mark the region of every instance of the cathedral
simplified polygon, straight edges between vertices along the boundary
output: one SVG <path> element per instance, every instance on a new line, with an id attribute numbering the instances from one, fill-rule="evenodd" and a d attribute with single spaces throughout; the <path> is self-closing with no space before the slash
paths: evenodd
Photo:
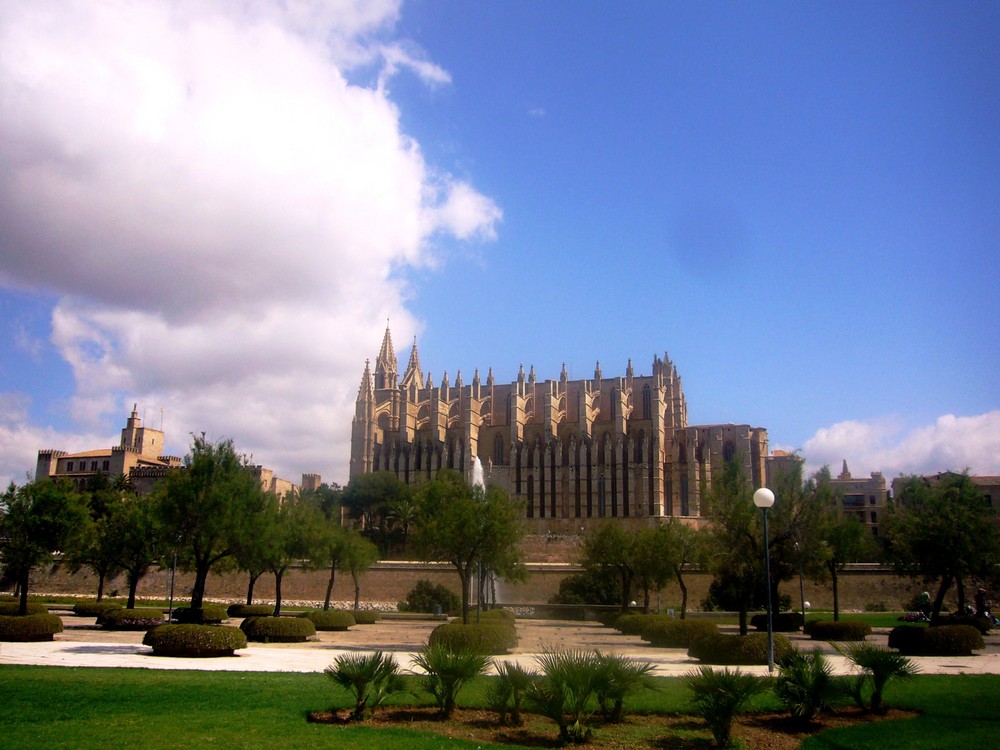
<path id="1" fill-rule="evenodd" d="M 764 428 L 730 424 L 689 426 L 681 379 L 668 357 L 653 356 L 651 375 L 635 375 L 630 359 L 623 376 L 604 377 L 599 362 L 591 379 L 569 380 L 565 364 L 558 378 L 539 381 L 532 366 L 526 374 L 522 365 L 513 383 L 496 383 L 491 367 L 484 382 L 477 369 L 469 385 L 458 372 L 452 384 L 446 373 L 438 386 L 422 370 L 415 340 L 401 377 L 388 326 L 373 370 L 367 360 L 361 380 L 352 427 L 350 475 L 389 470 L 412 486 L 431 478 L 443 467 L 458 470 L 470 481 L 478 457 L 486 484 L 495 484 L 523 502 L 529 526 L 534 532 L 575 532 L 586 526 L 588 519 L 620 518 L 640 524 L 673 515 L 694 520 L 701 516 L 701 499 L 727 460 L 741 460 L 744 475 L 753 487 L 764 486 L 767 434 Z"/>

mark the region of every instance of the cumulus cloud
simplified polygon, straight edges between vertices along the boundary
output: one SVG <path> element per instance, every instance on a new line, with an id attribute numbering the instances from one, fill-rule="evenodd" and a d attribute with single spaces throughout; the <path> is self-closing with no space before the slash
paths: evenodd
<path id="1" fill-rule="evenodd" d="M 806 469 L 810 472 L 828 464 L 836 475 L 845 459 L 852 474 L 863 477 L 873 471 L 880 471 L 889 479 L 902 474 L 930 474 L 948 470 L 960 471 L 967 468 L 975 475 L 1000 475 L 1000 409 L 980 415 L 970 416 L 943 415 L 930 425 L 907 428 L 899 418 L 889 417 L 866 421 L 845 421 L 817 431 L 803 446 L 801 453 L 806 460 Z"/>
<path id="2" fill-rule="evenodd" d="M 0 284 L 59 294 L 52 318 L 53 344 L 72 366 L 77 386 L 71 413 L 84 429 L 96 431 L 123 420 L 134 399 L 167 415 L 168 447 L 181 452 L 191 431 L 234 437 L 239 447 L 290 476 L 309 470 L 344 479 L 352 406 L 364 359 L 375 354 L 388 316 L 398 341 L 411 337 L 420 326 L 406 309 L 405 269 L 434 262 L 434 237 L 447 234 L 463 240 L 492 240 L 502 215 L 496 204 L 469 184 L 426 164 L 419 145 L 401 129 L 399 113 L 385 85 L 387 78 L 406 71 L 433 85 L 447 85 L 450 76 L 405 40 L 392 39 L 398 1 L 196 2 L 92 3 L 40 2 L 0 4 Z"/>

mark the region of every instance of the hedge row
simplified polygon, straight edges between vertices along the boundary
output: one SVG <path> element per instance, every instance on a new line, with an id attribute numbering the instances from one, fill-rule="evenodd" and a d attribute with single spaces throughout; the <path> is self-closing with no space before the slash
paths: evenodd
<path id="1" fill-rule="evenodd" d="M 235 650 L 247 648 L 247 638 L 238 628 L 229 626 L 218 626 L 191 624 L 163 624 L 147 632 L 143 639 L 143 644 L 152 647 L 154 655 L 180 657 L 209 657 L 232 656 Z"/>
<path id="2" fill-rule="evenodd" d="M 349 613 L 354 617 L 355 624 L 360 625 L 366 625 L 373 624 L 381 619 L 381 612 L 374 610 L 353 610 Z"/>
<path id="3" fill-rule="evenodd" d="M 54 634 L 64 631 L 60 617 L 46 613 L 22 616 L 12 615 L 0 615 L 0 641 L 17 642 L 51 641 Z"/>
<path id="4" fill-rule="evenodd" d="M 772 615 L 772 627 L 774 632 L 796 632 L 803 626 L 803 617 L 802 613 L 796 612 L 779 612 Z M 750 620 L 750 626 L 759 631 L 767 631 L 767 613 L 753 615 Z"/>
<path id="5" fill-rule="evenodd" d="M 298 618 L 305 618 L 313 624 L 314 630 L 321 631 L 345 631 L 356 624 L 355 616 L 350 612 L 339 610 L 312 610 L 300 614 Z"/>
<path id="6" fill-rule="evenodd" d="M 866 621 L 847 621 L 813 620 L 807 623 L 805 630 L 813 640 L 826 641 L 864 641 L 872 631 L 871 626 Z"/>
<path id="7" fill-rule="evenodd" d="M 509 624 L 510 626 L 514 626 L 516 618 L 513 611 L 505 608 L 495 608 L 491 609 L 480 610 L 478 616 L 480 622 L 488 621 L 493 622 L 500 622 Z"/>
<path id="8" fill-rule="evenodd" d="M 696 639 L 689 648 L 688 655 L 706 664 L 721 665 L 762 665 L 768 663 L 767 633 L 752 633 L 745 636 L 720 634 L 710 635 Z M 774 634 L 774 657 L 776 661 L 793 649 L 787 637 L 780 634 Z"/>
<path id="9" fill-rule="evenodd" d="M 248 617 L 241 623 L 240 628 L 245 635 L 248 641 L 268 643 L 281 643 L 302 642 L 316 634 L 316 629 L 311 620 L 301 617 L 268 617 Z"/>
<path id="10" fill-rule="evenodd" d="M 507 623 L 497 622 L 485 622 L 465 624 L 455 622 L 442 624 L 433 629 L 429 638 L 429 645 L 445 644 L 455 650 L 467 650 L 482 654 L 493 655 L 506 654 L 517 645 L 518 639 L 515 628 Z"/>
<path id="11" fill-rule="evenodd" d="M 668 648 L 689 648 L 697 639 L 705 637 L 710 637 L 720 634 L 716 623 L 705 620 L 682 620 L 669 618 L 663 619 L 658 618 L 647 623 L 641 632 L 641 638 L 655 647 Z"/>
<path id="12" fill-rule="evenodd" d="M 946 625 L 929 628 L 911 625 L 903 625 L 895 628 L 890 632 L 888 643 L 889 647 L 898 649 L 901 653 L 908 655 L 949 656 L 971 656 L 973 651 L 985 648 L 983 636 L 975 627 L 968 625 Z"/>
<path id="13" fill-rule="evenodd" d="M 617 615 L 613 622 L 612 627 L 625 635 L 640 635 L 645 628 L 657 622 L 662 622 L 671 619 L 668 615 L 656 614 L 627 613 Z"/>
<path id="14" fill-rule="evenodd" d="M 0 616 L 19 616 L 19 601 L 0 601 Z M 36 615 L 48 613 L 48 608 L 44 604 L 28 601 L 25 615 Z"/>
<path id="15" fill-rule="evenodd" d="M 956 625 L 966 625 L 974 627 L 983 635 L 988 634 L 993 626 L 992 621 L 985 617 L 979 617 L 970 614 L 968 615 L 954 614 L 939 619 L 937 622 L 931 623 L 931 627 L 949 626 Z"/>
<path id="16" fill-rule="evenodd" d="M 231 604 L 227 609 L 227 614 L 229 618 L 241 618 L 258 616 L 269 616 L 273 614 L 274 609 L 274 605 L 258 604 Z"/>
<path id="17" fill-rule="evenodd" d="M 182 624 L 219 624 L 228 618 L 227 609 L 221 605 L 207 604 L 200 608 L 184 607 L 178 607 L 173 610 L 173 619 Z"/>
<path id="18" fill-rule="evenodd" d="M 108 611 L 124 608 L 121 603 L 108 600 L 99 601 L 85 601 L 74 604 L 73 611 L 74 615 L 84 617 L 95 617 L 100 625 L 104 617 Z"/>
<path id="19" fill-rule="evenodd" d="M 120 608 L 107 610 L 102 619 L 102 626 L 107 629 L 114 630 L 148 630 L 163 624 L 164 614 L 160 609 L 150 608 L 141 608 L 129 609 L 118 607 Z"/>

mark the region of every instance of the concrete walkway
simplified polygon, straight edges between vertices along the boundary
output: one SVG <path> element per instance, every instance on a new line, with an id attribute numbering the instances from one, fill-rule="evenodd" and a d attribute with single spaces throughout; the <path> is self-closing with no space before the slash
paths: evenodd
<path id="1" fill-rule="evenodd" d="M 306 644 L 253 644 L 233 657 L 200 659 L 152 656 L 152 649 L 141 644 L 143 633 L 106 631 L 97 627 L 93 618 L 63 617 L 65 631 L 49 643 L 0 643 L 0 664 L 230 671 L 321 672 L 342 653 L 377 650 L 393 652 L 403 669 L 412 669 L 412 655 L 426 644 L 431 630 L 440 623 L 423 621 L 381 621 L 373 625 L 357 626 L 346 632 L 322 632 Z M 513 654 L 499 658 L 533 668 L 536 656 L 547 649 L 599 650 L 653 662 L 657 676 L 680 676 L 699 666 L 680 649 L 653 648 L 635 636 L 623 636 L 596 623 L 564 621 L 518 620 L 519 645 Z M 1000 632 L 986 636 L 987 648 L 971 657 L 912 657 L 922 673 L 953 674 L 1000 674 Z M 828 644 L 815 642 L 795 634 L 791 638 L 801 650 L 821 646 L 837 674 L 850 674 L 852 666 Z M 869 636 L 869 642 L 886 644 L 887 630 Z M 745 671 L 767 674 L 767 667 L 743 667 Z"/>

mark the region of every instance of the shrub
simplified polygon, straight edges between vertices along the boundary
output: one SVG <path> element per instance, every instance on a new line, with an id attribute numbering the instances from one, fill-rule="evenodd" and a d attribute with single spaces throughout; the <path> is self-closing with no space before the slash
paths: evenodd
<path id="1" fill-rule="evenodd" d="M 229 618 L 239 618 L 269 616 L 273 614 L 275 606 L 263 604 L 232 604 L 227 608 L 226 613 Z"/>
<path id="2" fill-rule="evenodd" d="M 366 625 L 373 624 L 381 619 L 381 612 L 374 610 L 352 610 L 351 612 L 356 625 Z"/>
<path id="3" fill-rule="evenodd" d="M 142 644 L 152 647 L 154 655 L 177 657 L 211 657 L 232 656 L 235 650 L 246 648 L 247 644 L 246 636 L 237 627 L 191 624 L 164 624 L 146 632 Z"/>
<path id="4" fill-rule="evenodd" d="M 803 653 L 794 650 L 784 654 L 778 665 L 779 675 L 774 686 L 774 693 L 795 718 L 806 722 L 810 721 L 820 712 L 828 709 L 831 702 L 839 693 L 838 684 L 833 676 L 832 669 L 821 651 L 817 646 L 812 653 Z"/>
<path id="5" fill-rule="evenodd" d="M 103 627 L 110 630 L 148 630 L 164 623 L 164 616 L 161 610 L 153 608 L 140 608 L 128 609 L 119 607 L 108 611 L 105 615 L 102 622 Z"/>
<path id="6" fill-rule="evenodd" d="M 814 620 L 807 623 L 807 632 L 813 640 L 828 641 L 863 641 L 872 633 L 871 626 L 865 621 L 846 621 Z"/>
<path id="7" fill-rule="evenodd" d="M 614 627 L 618 618 L 623 616 L 623 614 L 631 614 L 629 613 L 623 613 L 619 608 L 612 611 L 606 611 L 600 612 L 596 615 L 595 619 L 605 627 Z"/>
<path id="8" fill-rule="evenodd" d="M 736 670 L 715 670 L 710 667 L 700 667 L 697 672 L 689 674 L 683 678 L 684 685 L 693 692 L 691 703 L 693 711 L 707 722 L 717 743 L 721 748 L 729 744 L 732 722 L 737 713 L 741 712 L 751 698 L 764 690 L 764 679 Z"/>
<path id="9" fill-rule="evenodd" d="M 173 610 L 173 617 L 178 623 L 187 624 L 219 624 L 227 618 L 226 608 L 221 605 L 213 605 L 209 604 L 200 608 L 182 607 L 178 607 Z"/>
<path id="10" fill-rule="evenodd" d="M 99 602 L 93 601 L 76 602 L 73 608 L 74 615 L 84 617 L 95 617 L 98 624 L 103 624 L 103 619 L 106 613 L 112 610 L 124 608 L 121 603 L 107 600 L 103 600 Z"/>
<path id="11" fill-rule="evenodd" d="M 803 617 L 801 613 L 795 612 L 775 612 L 772 617 L 772 627 L 774 632 L 796 632 L 802 627 L 803 621 Z M 767 613 L 753 615 L 750 620 L 750 625 L 759 631 L 767 631 Z"/>
<path id="12" fill-rule="evenodd" d="M 694 641 L 701 637 L 719 635 L 718 626 L 713 622 L 705 620 L 682 620 L 670 618 L 663 620 L 651 621 L 642 631 L 641 636 L 643 640 L 649 642 L 652 646 L 664 648 L 689 648 Z"/>
<path id="13" fill-rule="evenodd" d="M 285 643 L 302 642 L 315 635 L 316 629 L 311 620 L 301 617 L 278 617 L 268 616 L 247 618 L 240 624 L 240 629 L 245 634 L 248 641 L 268 643 Z"/>
<path id="14" fill-rule="evenodd" d="M 445 613 L 457 611 L 461 606 L 461 602 L 458 596 L 448 588 L 440 584 L 435 584 L 425 579 L 420 579 L 407 595 L 407 599 L 396 606 L 400 612 L 410 612 L 433 613 L 438 608 Z"/>
<path id="15" fill-rule="evenodd" d="M 300 614 L 299 617 L 311 621 L 316 631 L 345 631 L 356 624 L 356 620 L 352 613 L 340 610 L 312 610 Z"/>
<path id="16" fill-rule="evenodd" d="M 467 682 L 485 673 L 490 664 L 489 658 L 484 654 L 468 648 L 454 648 L 444 642 L 428 645 L 413 657 L 413 663 L 427 674 L 422 681 L 425 689 L 433 695 L 440 709 L 443 718 L 449 718 L 453 712 L 458 693 Z"/>
<path id="17" fill-rule="evenodd" d="M 0 641 L 21 642 L 52 641 L 54 635 L 63 631 L 62 620 L 56 615 L 46 613 L 23 615 L 0 615 Z"/>
<path id="18" fill-rule="evenodd" d="M 592 712 L 591 704 L 596 692 L 600 671 L 598 654 L 579 651 L 562 652 L 547 652 L 538 657 L 538 663 L 543 675 L 531 683 L 526 693 L 527 700 L 536 711 L 554 721 L 558 725 L 560 742 L 586 743 L 593 734 L 587 723 Z"/>
<path id="19" fill-rule="evenodd" d="M 895 627 L 889 634 L 888 646 L 899 650 L 902 654 L 911 655 L 946 656 L 965 656 L 972 655 L 972 651 L 985 648 L 983 636 L 975 627 L 968 625 L 945 625 L 934 627 L 923 627 L 908 625 Z"/>
<path id="20" fill-rule="evenodd" d="M 838 650 L 858 667 L 859 673 L 854 681 L 851 692 L 852 696 L 860 708 L 879 713 L 882 709 L 882 701 L 884 690 L 889 681 L 896 678 L 906 678 L 917 674 L 917 668 L 904 656 L 886 648 L 867 643 L 853 643 L 842 647 L 838 646 Z M 866 701 L 865 695 L 866 691 L 869 695 Z"/>
<path id="21" fill-rule="evenodd" d="M 524 697 L 531 684 L 537 677 L 536 673 L 524 669 L 515 663 L 511 662 L 499 662 L 494 664 L 498 675 L 487 684 L 485 695 L 486 702 L 489 708 L 497 712 L 498 716 L 498 722 L 502 725 L 521 726 L 523 722 L 520 711 Z"/>
<path id="22" fill-rule="evenodd" d="M 0 601 L 0 616 L 19 616 L 19 602 L 15 601 Z M 25 615 L 31 615 L 48 614 L 48 609 L 44 604 L 28 601 Z"/>
<path id="23" fill-rule="evenodd" d="M 694 640 L 688 650 L 688 655 L 706 664 L 725 665 L 762 665 L 768 663 L 767 633 L 752 633 L 745 636 L 737 635 L 718 634 L 701 637 Z M 784 635 L 774 634 L 774 654 L 776 662 L 793 648 L 788 639 Z"/>
<path id="24" fill-rule="evenodd" d="M 864 605 L 864 612 L 884 612 L 888 611 L 885 603 L 880 601 L 875 601 L 873 602 L 869 602 Z"/>
<path id="25" fill-rule="evenodd" d="M 354 696 L 356 705 L 351 717 L 356 720 L 363 720 L 369 717 L 372 711 L 383 703 L 388 696 L 403 689 L 404 683 L 400 674 L 399 667 L 393 656 L 378 651 L 370 654 L 345 654 L 338 657 L 333 664 L 327 667 L 323 672 L 331 679 Z"/>
<path id="26" fill-rule="evenodd" d="M 625 613 L 619 614 L 613 622 L 613 628 L 624 635 L 639 635 L 645 626 L 651 623 L 653 617 L 661 620 L 670 619 L 664 615 L 654 615 L 638 613 Z"/>
<path id="27" fill-rule="evenodd" d="M 479 622 L 487 621 L 505 623 L 513 627 L 516 621 L 516 617 L 513 611 L 505 608 L 496 608 L 492 609 L 482 610 L 478 613 Z"/>
<path id="28" fill-rule="evenodd" d="M 972 614 L 967 615 L 953 614 L 946 617 L 941 618 L 937 621 L 931 623 L 931 627 L 935 627 L 959 625 L 965 625 L 974 627 L 983 635 L 987 635 L 992 627 L 992 621 L 985 617 L 978 617 Z"/>
<path id="29" fill-rule="evenodd" d="M 480 654 L 506 654 L 517 645 L 518 638 L 514 627 L 501 623 L 471 623 L 467 625 L 459 623 L 446 623 L 438 626 L 432 631 L 429 640 L 429 645 L 445 644 L 455 650 L 471 650 Z"/>
<path id="30" fill-rule="evenodd" d="M 655 666 L 651 662 L 632 659 L 621 655 L 596 653 L 598 673 L 595 685 L 595 692 L 600 710 L 606 721 L 618 723 L 624 719 L 624 700 L 628 695 L 643 689 L 654 689 L 655 685 L 650 676 Z"/>

